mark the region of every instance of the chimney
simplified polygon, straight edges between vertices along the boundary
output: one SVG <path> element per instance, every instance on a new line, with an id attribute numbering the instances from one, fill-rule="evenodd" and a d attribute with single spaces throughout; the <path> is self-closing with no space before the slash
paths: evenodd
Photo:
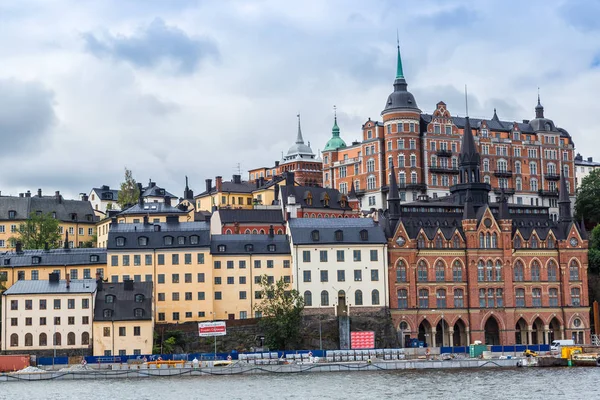
<path id="1" fill-rule="evenodd" d="M 148 215 L 144 215 L 143 219 L 143 223 L 144 225 L 148 225 L 149 223 L 149 219 Z"/>
<path id="2" fill-rule="evenodd" d="M 118 221 L 116 217 L 112 217 L 111 220 L 110 226 L 112 227 L 116 227 L 118 225 Z"/>
<path id="3" fill-rule="evenodd" d="M 141 183 L 137 183 L 138 191 L 139 191 L 139 195 L 138 202 L 140 206 L 143 206 L 144 201 L 142 196 L 143 190 L 142 184 Z"/>
<path id="4" fill-rule="evenodd" d="M 525 119 L 522 121 L 524 124 L 527 124 L 531 121 Z"/>
<path id="5" fill-rule="evenodd" d="M 260 179 L 260 187 L 264 186 L 265 179 L 263 179 L 265 178 L 261 176 Z"/>
<path id="6" fill-rule="evenodd" d="M 206 192 L 210 192 L 212 188 L 212 179 L 207 179 L 205 180 L 206 188 Z"/>
<path id="7" fill-rule="evenodd" d="M 216 189 L 217 192 L 221 192 L 222 188 L 222 178 L 221 176 L 217 176 L 215 179 L 215 183 Z"/>
<path id="8" fill-rule="evenodd" d="M 24 193 L 19 193 L 19 197 L 22 198 L 24 198 Z"/>
<path id="9" fill-rule="evenodd" d="M 260 186 L 260 179 L 256 179 L 255 182 L 256 189 L 258 189 Z"/>
<path id="10" fill-rule="evenodd" d="M 237 175 L 237 174 L 232 176 L 233 183 L 240 184 L 241 182 L 241 175 Z"/>
<path id="11" fill-rule="evenodd" d="M 66 288 L 69 289 L 70 287 L 70 274 L 68 273 L 65 274 L 66 278 Z"/>
<path id="12" fill-rule="evenodd" d="M 59 204 L 60 203 L 62 202 L 62 198 L 60 194 L 60 191 L 55 191 L 55 197 Z"/>
<path id="13" fill-rule="evenodd" d="M 45 251 L 49 251 L 49 246 L 48 242 L 45 242 L 44 245 L 44 249 Z"/>
<path id="14" fill-rule="evenodd" d="M 280 163 L 280 161 L 275 161 L 275 167 L 278 167 Z"/>
<path id="15" fill-rule="evenodd" d="M 69 235 L 67 230 L 66 232 L 64 245 L 64 249 L 67 250 L 69 249 Z"/>
<path id="16" fill-rule="evenodd" d="M 15 250 L 17 254 L 22 254 L 23 252 L 22 247 L 22 243 L 19 241 L 17 241 L 15 245 Z"/>
<path id="17" fill-rule="evenodd" d="M 171 197 L 169 195 L 165 195 L 164 197 L 164 201 L 165 205 L 170 206 L 171 206 Z"/>
<path id="18" fill-rule="evenodd" d="M 275 204 L 278 204 L 279 200 L 279 194 L 280 188 L 279 184 L 275 184 L 274 187 L 274 198 Z"/>
<path id="19" fill-rule="evenodd" d="M 294 172 L 287 171 L 285 181 L 286 186 L 294 186 Z"/>
<path id="20" fill-rule="evenodd" d="M 133 291 L 134 289 L 134 281 L 130 279 L 128 280 L 124 280 L 124 290 L 129 291 Z"/>
<path id="21" fill-rule="evenodd" d="M 101 276 L 100 273 L 96 273 L 96 274 L 97 292 L 101 292 L 103 288 L 103 281 Z"/>
<path id="22" fill-rule="evenodd" d="M 40 187 L 37 192 L 38 197 L 42 197 L 42 190 Z"/>
<path id="23" fill-rule="evenodd" d="M 274 229 L 273 225 L 270 225 L 269 230 L 269 237 L 272 238 L 274 237 Z"/>
<path id="24" fill-rule="evenodd" d="M 49 282 L 52 283 L 58 283 L 60 278 L 60 274 L 57 272 L 53 272 L 49 274 Z"/>
<path id="25" fill-rule="evenodd" d="M 88 200 L 89 199 L 87 194 L 85 193 L 80 193 L 80 197 L 81 201 L 87 202 Z"/>
<path id="26" fill-rule="evenodd" d="M 29 198 L 31 197 L 31 193 L 30 190 L 26 190 L 28 191 L 25 193 L 25 197 Z"/>
<path id="27" fill-rule="evenodd" d="M 593 162 L 593 157 L 588 157 L 588 162 Z"/>

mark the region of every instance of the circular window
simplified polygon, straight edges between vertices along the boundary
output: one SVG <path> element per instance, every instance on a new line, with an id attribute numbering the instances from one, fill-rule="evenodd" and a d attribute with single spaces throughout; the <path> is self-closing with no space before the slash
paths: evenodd
<path id="1" fill-rule="evenodd" d="M 581 327 L 582 324 L 580 319 L 578 318 L 576 318 L 573 322 L 573 326 L 577 328 Z"/>
<path id="2" fill-rule="evenodd" d="M 571 247 L 572 246 L 574 247 L 577 246 L 578 242 L 576 238 L 574 237 L 573 236 L 570 240 Z"/>
<path id="3" fill-rule="evenodd" d="M 492 223 L 491 219 L 487 218 L 484 220 L 484 224 L 486 228 L 490 228 L 492 224 Z"/>
<path id="4" fill-rule="evenodd" d="M 405 331 L 409 329 L 407 322 L 403 321 L 400 324 L 400 330 Z"/>

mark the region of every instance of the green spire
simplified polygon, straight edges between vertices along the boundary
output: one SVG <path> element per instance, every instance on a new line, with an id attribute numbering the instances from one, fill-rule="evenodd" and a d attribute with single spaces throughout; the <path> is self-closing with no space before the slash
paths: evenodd
<path id="1" fill-rule="evenodd" d="M 397 50 L 397 70 L 396 79 L 404 79 L 403 70 L 401 57 L 399 44 L 398 43 Z"/>
<path id="2" fill-rule="evenodd" d="M 334 124 L 332 130 L 332 136 L 337 137 L 339 137 L 340 133 L 340 130 L 337 123 L 337 116 L 336 107 L 334 104 Z"/>
<path id="3" fill-rule="evenodd" d="M 336 106 L 334 106 L 334 124 L 332 130 L 332 137 L 327 143 L 323 151 L 323 152 L 330 151 L 334 151 L 340 148 L 345 148 L 346 144 L 340 136 L 340 129 L 337 123 L 337 113 Z"/>

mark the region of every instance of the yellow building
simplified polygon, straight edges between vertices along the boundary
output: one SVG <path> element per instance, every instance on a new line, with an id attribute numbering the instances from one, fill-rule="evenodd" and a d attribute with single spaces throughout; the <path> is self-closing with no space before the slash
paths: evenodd
<path id="1" fill-rule="evenodd" d="M 257 187 L 255 183 L 247 182 L 241 180 L 241 175 L 233 175 L 232 180 L 224 182 L 221 176 L 217 176 L 215 180 L 215 186 L 212 186 L 212 179 L 206 179 L 206 190 L 195 197 L 196 207 L 196 211 L 212 211 L 214 207 L 219 208 L 223 207 L 244 208 L 248 209 L 253 208 L 253 197 L 252 193 Z"/>
<path id="2" fill-rule="evenodd" d="M 255 305 L 260 301 L 260 295 L 261 288 L 259 284 L 262 275 L 267 275 L 270 281 L 274 282 L 282 278 L 292 285 L 293 276 L 291 265 L 291 259 L 290 248 L 287 235 L 239 234 L 241 235 L 213 235 L 211 239 L 211 249 L 213 268 L 213 279 L 214 319 L 243 319 L 255 317 L 261 317 L 254 312 Z"/>
<path id="3" fill-rule="evenodd" d="M 107 277 L 111 283 L 122 282 L 131 278 L 135 282 L 153 282 L 154 316 L 156 323 L 168 323 L 194 321 L 212 319 L 212 276 L 209 225 L 205 222 L 179 222 L 175 219 L 166 222 L 156 223 L 133 223 L 121 224 L 115 223 L 111 226 L 107 246 Z"/>
<path id="4" fill-rule="evenodd" d="M 40 188 L 37 194 L 32 196 L 29 191 L 18 196 L 0 196 L 0 250 L 4 248 L 10 249 L 15 247 L 14 241 L 20 226 L 32 213 L 41 214 L 49 214 L 60 221 L 59 227 L 61 236 L 69 235 L 69 247 L 82 247 L 90 245 L 95 246 L 97 218 L 86 196 L 81 200 L 70 200 L 64 199 L 58 190 L 53 196 L 43 196 Z M 59 245 L 63 245 L 62 240 Z"/>
<path id="5" fill-rule="evenodd" d="M 63 249 L 11 251 L 0 254 L 0 284 L 5 288 L 9 288 L 16 282 L 22 280 L 48 280 L 51 272 L 58 272 L 63 279 L 68 273 L 71 279 L 96 279 L 96 275 L 104 276 L 106 265 L 106 250 L 94 248 L 72 249 Z"/>
<path id="6" fill-rule="evenodd" d="M 92 324 L 96 286 L 95 280 L 59 280 L 58 275 L 54 273 L 50 278 L 38 281 L 24 280 L 19 281 L 3 293 L 2 304 L 2 350 L 6 352 L 24 353 L 33 351 L 37 354 L 51 355 L 57 349 L 57 355 L 89 355 L 89 351 L 92 341 Z"/>
<path id="7" fill-rule="evenodd" d="M 152 354 L 154 324 L 152 308 L 153 304 L 152 291 L 152 282 L 134 282 L 130 280 L 122 283 L 105 283 L 99 282 L 97 287 L 93 326 L 93 356 L 133 355 Z"/>

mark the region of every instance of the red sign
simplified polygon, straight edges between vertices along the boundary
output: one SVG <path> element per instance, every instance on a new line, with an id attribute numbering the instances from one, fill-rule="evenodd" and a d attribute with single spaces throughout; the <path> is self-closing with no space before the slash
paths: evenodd
<path id="1" fill-rule="evenodd" d="M 218 321 L 216 322 L 202 322 L 198 324 L 198 328 L 199 336 L 221 336 L 226 335 L 226 325 L 225 321 Z"/>
<path id="2" fill-rule="evenodd" d="M 375 349 L 375 333 L 372 331 L 363 331 L 361 332 L 351 332 L 351 349 Z"/>

